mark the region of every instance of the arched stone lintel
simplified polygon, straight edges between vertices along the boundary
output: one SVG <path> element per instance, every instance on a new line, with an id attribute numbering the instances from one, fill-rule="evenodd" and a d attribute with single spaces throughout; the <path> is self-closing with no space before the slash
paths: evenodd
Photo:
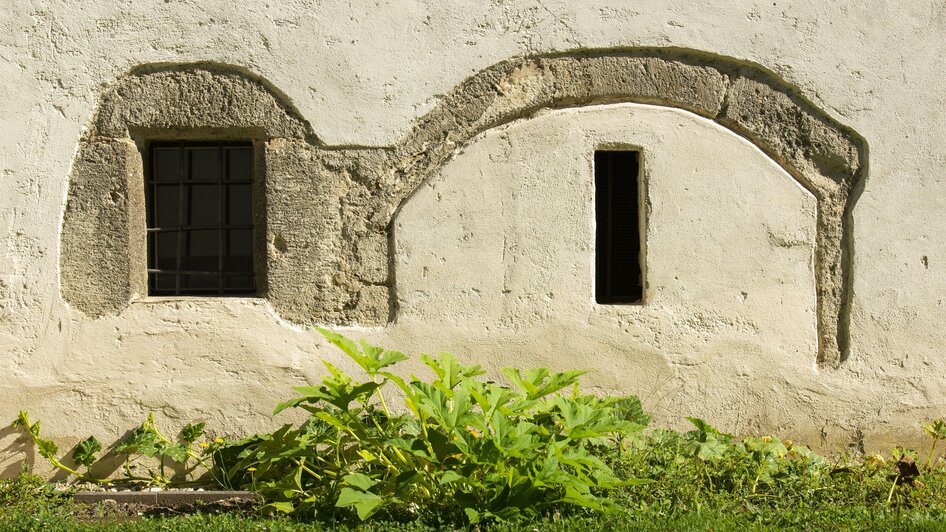
<path id="1" fill-rule="evenodd" d="M 212 131 L 215 135 L 225 137 L 230 131 L 243 135 L 248 131 L 254 131 L 259 138 L 293 138 L 317 141 L 309 125 L 283 94 L 267 81 L 240 67 L 207 63 L 195 63 L 184 65 L 170 65 L 156 64 L 139 66 L 112 86 L 104 93 L 90 129 L 91 137 L 129 138 L 130 131 L 141 130 L 161 135 L 182 135 L 194 130 Z"/>
<path id="2" fill-rule="evenodd" d="M 660 105 L 683 109 L 713 120 L 750 141 L 775 160 L 818 200 L 818 214 L 815 259 L 819 351 L 817 357 L 820 367 L 837 368 L 848 355 L 849 298 L 853 273 L 849 253 L 852 231 L 851 211 L 855 197 L 852 192 L 866 176 L 866 141 L 847 127 L 841 125 L 769 70 L 731 58 L 676 49 L 632 49 L 567 53 L 522 58 L 497 64 L 473 76 L 445 97 L 439 105 L 417 122 L 395 149 L 396 179 L 394 205 L 400 205 L 458 150 L 484 131 L 531 115 L 540 110 L 626 102 Z"/>
<path id="3" fill-rule="evenodd" d="M 273 85 L 242 68 L 216 64 L 148 65 L 133 70 L 105 92 L 73 166 L 62 233 L 61 277 L 63 297 L 91 317 L 117 313 L 139 295 L 141 282 L 134 233 L 142 225 L 137 187 L 141 161 L 132 139 L 249 136 L 265 145 L 268 298 L 283 317 L 301 323 L 384 325 L 393 315 L 390 223 L 400 205 L 456 152 L 483 131 L 529 116 L 540 110 L 623 102 L 654 104 L 684 109 L 715 121 L 759 146 L 818 199 L 818 217 L 815 259 L 819 346 L 818 361 L 824 367 L 836 367 L 846 358 L 852 246 L 851 210 L 866 170 L 866 141 L 828 116 L 771 71 L 735 59 L 680 49 L 632 49 L 563 53 L 514 59 L 489 67 L 463 82 L 411 128 L 398 144 L 389 148 L 346 149 L 322 146 L 303 117 Z M 101 248 L 94 259 L 82 250 L 86 241 Z M 100 228 L 107 227 L 111 238 L 102 241 Z M 287 215 L 289 211 L 303 214 L 303 221 Z"/>

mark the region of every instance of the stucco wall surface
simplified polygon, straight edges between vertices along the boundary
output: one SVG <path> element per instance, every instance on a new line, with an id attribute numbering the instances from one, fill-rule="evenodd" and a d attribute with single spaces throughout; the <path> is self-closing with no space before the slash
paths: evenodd
<path id="1" fill-rule="evenodd" d="M 453 337 L 540 332 L 559 328 L 576 339 L 555 347 L 551 356 L 596 356 L 608 361 L 688 366 L 704 364 L 740 342 L 763 348 L 765 364 L 808 370 L 816 347 L 813 262 L 816 201 L 786 173 L 750 143 L 717 125 L 684 111 L 630 103 L 556 111 L 485 132 L 414 194 L 394 222 L 398 328 L 436 331 L 446 344 Z M 645 302 L 639 305 L 602 305 L 594 303 L 594 188 L 592 155 L 597 147 L 642 146 L 646 205 Z M 659 380 L 660 375 L 631 371 L 620 377 L 637 390 Z M 582 337 L 595 337 L 613 347 L 595 355 L 580 347 Z"/>
<path id="2" fill-rule="evenodd" d="M 409 352 L 449 350 L 494 371 L 509 364 L 588 368 L 587 385 L 598 390 L 639 393 L 660 423 L 678 424 L 684 414 L 705 417 L 729 432 L 775 432 L 824 449 L 878 449 L 917 434 L 917 420 L 943 414 L 946 407 L 946 306 L 946 254 L 946 92 L 940 90 L 946 65 L 946 5 L 936 0 L 909 2 L 666 1 L 662 2 L 473 1 L 311 2 L 23 2 L 0 0 L 0 261 L 0 422 L 29 409 L 63 445 L 94 432 L 101 440 L 115 439 L 152 410 L 170 426 L 204 418 L 217 430 L 235 432 L 272 427 L 271 407 L 291 386 L 318 380 L 323 357 L 348 366 L 313 333 L 259 299 L 137 301 L 116 314 L 94 318 L 66 303 L 60 289 L 60 239 L 72 168 L 103 93 L 139 65 L 203 62 L 230 65 L 266 79 L 306 122 L 321 145 L 351 149 L 394 146 L 449 92 L 478 72 L 510 58 L 588 49 L 665 48 L 692 50 L 762 66 L 866 141 L 868 166 L 851 218 L 850 354 L 837 369 L 818 368 L 812 262 L 815 201 L 772 160 L 732 132 L 688 113 L 641 106 L 614 106 L 554 111 L 483 133 L 427 180 L 394 217 L 393 283 L 398 310 L 388 326 L 350 327 L 348 333 Z M 662 181 L 648 183 L 653 208 L 648 223 L 649 304 L 637 309 L 596 309 L 580 291 L 589 285 L 590 256 L 579 253 L 588 242 L 589 149 L 612 134 L 644 147 Z M 708 286 L 699 282 L 708 267 L 688 253 L 686 271 L 671 273 L 682 251 L 672 243 L 688 243 L 721 261 Z M 20 450 L 9 430 L 0 431 L 0 475 L 19 471 Z M 539 201 L 555 206 L 538 233 L 523 226 Z M 458 263 L 473 250 L 486 265 L 444 269 L 436 255 Z M 504 235 L 519 263 L 496 261 Z M 313 157 L 309 173 L 336 164 Z M 435 240 L 429 218 L 438 216 L 443 237 Z M 702 156 L 674 151 L 683 140 Z M 510 294 L 492 292 L 508 276 Z M 674 228 L 690 229 L 672 242 Z M 559 267 L 541 267 L 552 256 Z"/>

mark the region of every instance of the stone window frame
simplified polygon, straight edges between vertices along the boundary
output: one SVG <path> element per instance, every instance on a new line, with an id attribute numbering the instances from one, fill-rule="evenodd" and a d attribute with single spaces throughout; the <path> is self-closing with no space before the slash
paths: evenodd
<path id="1" fill-rule="evenodd" d="M 258 131 L 265 159 L 267 300 L 284 320 L 305 324 L 382 326 L 396 319 L 396 273 L 392 258 L 396 243 L 391 226 L 402 204 L 454 155 L 483 131 L 548 110 L 615 103 L 641 103 L 683 109 L 713 121 L 750 141 L 775 161 L 816 198 L 818 204 L 815 267 L 819 366 L 837 369 L 850 352 L 850 310 L 853 275 L 853 208 L 867 178 L 868 145 L 863 137 L 837 121 L 772 71 L 739 59 L 691 50 L 663 48 L 629 48 L 579 51 L 516 58 L 485 68 L 456 87 L 415 123 L 395 146 L 376 148 L 333 147 L 322 144 L 286 97 L 268 82 L 240 67 L 205 63 L 142 66 L 117 80 L 103 95 L 88 132 L 81 140 L 70 179 L 61 235 L 60 280 L 62 299 L 91 318 L 117 314 L 141 296 L 141 273 L 130 250 L 144 248 L 134 227 L 143 227 L 143 189 L 128 186 L 141 172 L 140 154 L 130 132 L 166 131 L 175 134 L 198 129 L 221 134 L 237 129 Z"/>

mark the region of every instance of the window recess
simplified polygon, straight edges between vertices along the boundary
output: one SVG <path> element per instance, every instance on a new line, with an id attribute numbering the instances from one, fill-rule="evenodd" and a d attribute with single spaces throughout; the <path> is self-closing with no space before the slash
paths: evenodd
<path id="1" fill-rule="evenodd" d="M 254 268 L 253 163 L 253 145 L 248 142 L 156 142 L 149 145 L 146 181 L 148 255 L 148 282 L 149 296 L 188 296 L 209 295 L 226 296 L 256 294 L 257 289 Z"/>
<path id="2" fill-rule="evenodd" d="M 640 204 L 639 190 L 640 168 L 640 153 L 636 151 L 608 151 L 595 151 L 594 158 L 596 226 L 595 267 L 595 301 L 600 304 L 626 304 L 641 303 L 643 295 L 643 285 L 641 261 Z"/>

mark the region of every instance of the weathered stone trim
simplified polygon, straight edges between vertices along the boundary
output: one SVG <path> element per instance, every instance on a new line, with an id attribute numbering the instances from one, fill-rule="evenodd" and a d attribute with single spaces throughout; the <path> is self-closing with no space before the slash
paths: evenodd
<path id="1" fill-rule="evenodd" d="M 123 308 L 132 299 L 146 292 L 146 265 L 140 262 L 142 255 L 128 250 L 145 249 L 144 234 L 145 221 L 144 188 L 141 160 L 132 140 L 100 139 L 80 142 L 70 181 L 69 195 L 63 218 L 63 229 L 61 233 L 61 286 L 63 298 L 87 314 L 97 316 Z M 140 223 L 141 231 L 135 231 Z"/>
<path id="2" fill-rule="evenodd" d="M 204 65 L 143 67 L 122 78 L 105 95 L 73 167 L 62 234 L 62 291 L 64 299 L 92 317 L 118 312 L 142 293 L 141 270 L 143 214 L 137 214 L 140 155 L 131 140 L 201 135 L 205 138 L 246 138 L 262 143 L 264 156 L 267 297 L 283 318 L 302 323 L 383 325 L 393 318 L 391 247 L 391 222 L 398 208 L 458 150 L 481 132 L 546 109 L 629 102 L 678 107 L 713 120 L 756 144 L 817 198 L 816 279 L 820 365 L 835 368 L 846 358 L 851 278 L 851 207 L 866 170 L 866 141 L 813 105 L 771 72 L 730 58 L 671 49 L 634 49 L 628 50 L 568 53 L 515 59 L 489 67 L 462 83 L 416 123 L 397 145 L 390 148 L 334 149 L 321 145 L 299 113 L 268 83 L 239 68 Z M 92 245 L 99 253 L 85 252 Z"/>
<path id="3" fill-rule="evenodd" d="M 120 138 L 128 137 L 130 129 L 185 133 L 193 129 L 214 130 L 224 135 L 232 128 L 255 130 L 256 134 L 268 138 L 313 138 L 309 125 L 289 103 L 267 82 L 245 70 L 234 67 L 209 64 L 184 65 L 151 65 L 139 67 L 106 91 L 93 120 L 91 131 L 93 136 Z"/>
<path id="4" fill-rule="evenodd" d="M 815 258 L 819 349 L 817 360 L 822 367 L 838 367 L 848 354 L 848 307 L 853 273 L 850 258 L 853 230 L 850 215 L 856 195 L 851 195 L 867 173 L 867 141 L 798 94 L 791 86 L 766 69 L 730 58 L 673 49 L 636 49 L 614 51 L 569 53 L 518 59 L 497 64 L 473 76 L 445 97 L 436 108 L 420 119 L 396 147 L 395 183 L 390 189 L 399 205 L 425 180 L 434 174 L 454 152 L 483 131 L 534 114 L 537 110 L 623 102 L 647 103 L 684 109 L 713 120 L 752 142 L 787 170 L 819 202 Z"/>

